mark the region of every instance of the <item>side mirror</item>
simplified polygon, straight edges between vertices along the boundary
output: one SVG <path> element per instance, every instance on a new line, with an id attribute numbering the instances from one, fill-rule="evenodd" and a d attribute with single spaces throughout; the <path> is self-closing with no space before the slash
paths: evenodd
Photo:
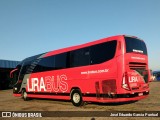
<path id="1" fill-rule="evenodd" d="M 10 72 L 10 78 L 13 78 L 13 73 L 19 69 L 16 69 L 18 68 L 14 69 Z"/>

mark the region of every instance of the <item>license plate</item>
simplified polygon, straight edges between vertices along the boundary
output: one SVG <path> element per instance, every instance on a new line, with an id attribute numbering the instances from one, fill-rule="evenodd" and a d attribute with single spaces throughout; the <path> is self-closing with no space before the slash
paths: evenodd
<path id="1" fill-rule="evenodd" d="M 141 96 L 144 94 L 142 93 L 137 94 L 140 96 Z"/>

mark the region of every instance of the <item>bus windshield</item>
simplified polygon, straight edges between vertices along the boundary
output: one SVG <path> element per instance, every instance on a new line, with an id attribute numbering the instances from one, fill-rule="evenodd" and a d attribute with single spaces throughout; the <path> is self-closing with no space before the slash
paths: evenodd
<path id="1" fill-rule="evenodd" d="M 135 52 L 135 53 L 139 53 L 147 55 L 147 49 L 145 43 L 141 40 L 135 38 L 129 37 L 125 37 L 126 49 L 126 53 Z"/>

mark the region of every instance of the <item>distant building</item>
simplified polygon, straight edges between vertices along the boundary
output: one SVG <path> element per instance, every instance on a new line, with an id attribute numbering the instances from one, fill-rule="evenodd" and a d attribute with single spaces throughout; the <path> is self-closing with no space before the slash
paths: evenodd
<path id="1" fill-rule="evenodd" d="M 10 71 L 14 69 L 20 62 L 21 61 L 16 61 L 4 60 L 0 60 L 0 89 L 4 89 L 11 88 L 15 81 L 16 81 L 15 78 L 12 78 L 11 80 L 10 75 Z"/>

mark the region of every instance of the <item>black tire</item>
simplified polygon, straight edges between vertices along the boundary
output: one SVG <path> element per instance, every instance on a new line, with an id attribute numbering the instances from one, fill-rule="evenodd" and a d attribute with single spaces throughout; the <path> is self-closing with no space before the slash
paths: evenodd
<path id="1" fill-rule="evenodd" d="M 71 101 L 73 105 L 77 107 L 82 106 L 84 105 L 83 98 L 82 100 L 82 95 L 79 89 L 73 89 L 71 93 Z"/>
<path id="2" fill-rule="evenodd" d="M 24 101 L 28 101 L 29 99 L 27 95 L 27 93 L 25 89 L 23 89 L 22 92 L 22 98 Z"/>

